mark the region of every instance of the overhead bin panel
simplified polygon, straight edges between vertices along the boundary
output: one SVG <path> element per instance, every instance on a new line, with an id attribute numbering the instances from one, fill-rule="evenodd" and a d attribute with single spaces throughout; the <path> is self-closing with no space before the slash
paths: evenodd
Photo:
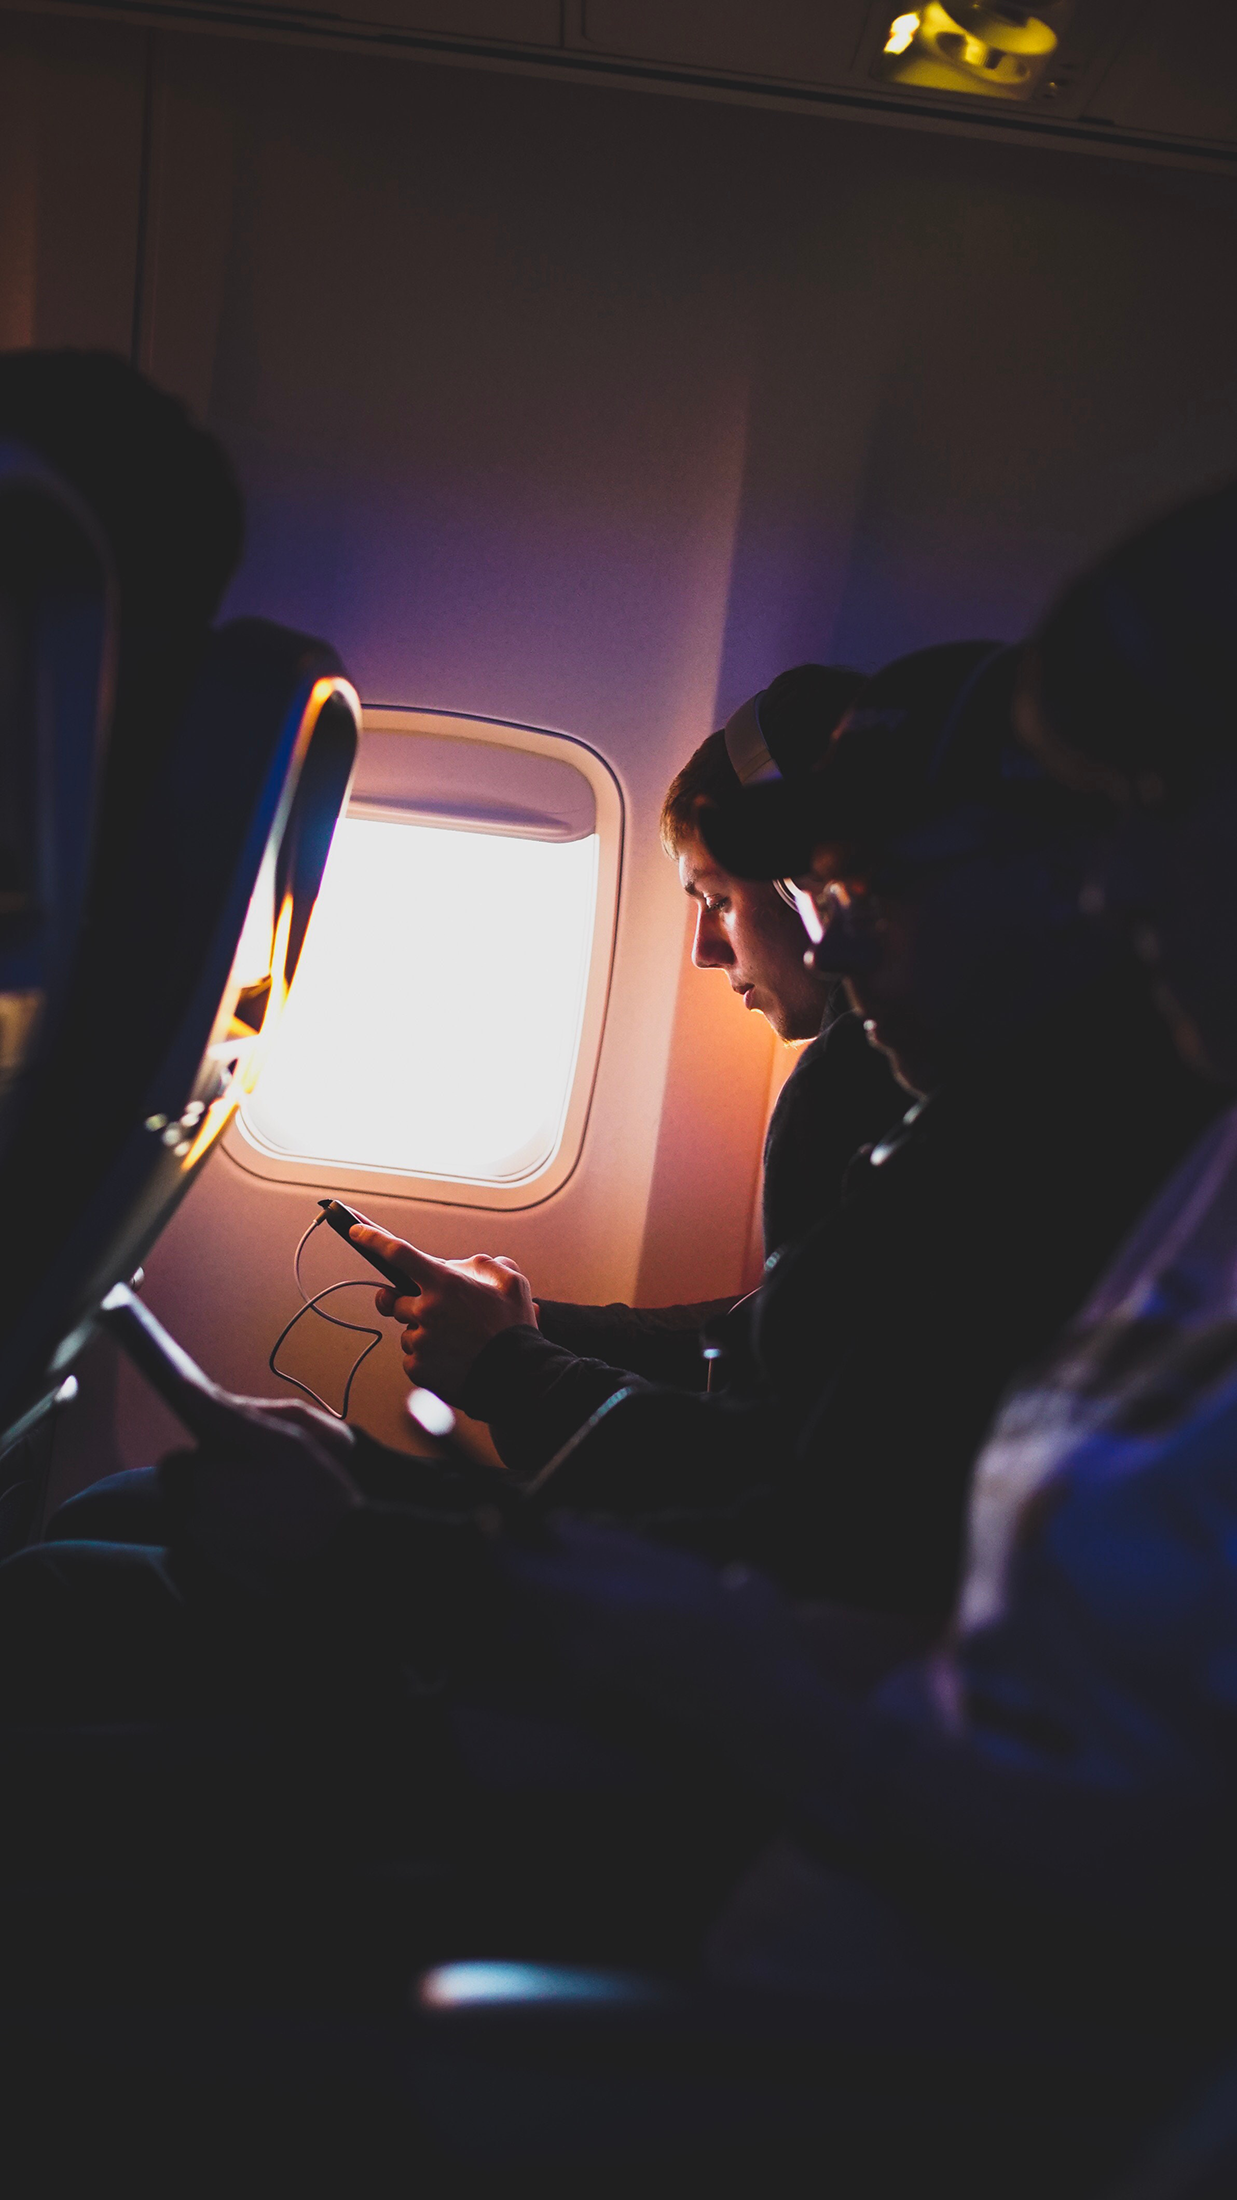
<path id="1" fill-rule="evenodd" d="M 846 81 L 869 14 L 869 0 L 836 0 L 835 6 L 821 6 L 818 0 L 763 0 L 758 8 L 746 0 L 583 0 L 581 24 L 583 42 L 607 53 L 755 76 L 818 84 Z"/>
<path id="2" fill-rule="evenodd" d="M 1097 88 L 1092 104 L 1093 115 L 1125 128 L 1170 133 L 1184 138 L 1237 140 L 1237 13 L 1230 0 L 1191 0 L 1188 6 L 1175 3 L 1147 8 L 1137 37 L 1131 37 L 1118 52 Z"/>
<path id="3" fill-rule="evenodd" d="M 992 121 L 1010 104 L 1011 85 L 979 66 L 949 67 L 946 54 L 955 49 L 994 59 L 977 32 L 994 37 L 1009 16 L 1015 45 L 1030 25 L 1043 31 L 1049 60 L 1032 69 L 1030 94 L 1015 96 L 1034 123 L 1082 119 L 1114 55 L 1128 49 L 1140 57 L 1145 41 L 1142 11 L 1125 0 L 1041 0 L 1037 10 L 1001 10 L 967 0 L 909 8 L 905 0 L 768 0 L 756 8 L 741 0 L 576 0 L 567 12 L 566 44 L 601 55 L 702 75 L 733 76 L 738 87 L 800 87 L 808 94 L 835 94 L 855 112 L 916 112 L 939 128 L 952 115 L 960 122 Z M 1206 38 L 1208 11 L 1224 7 L 1222 0 L 1179 0 L 1171 11 L 1173 37 L 1195 47 Z M 1224 135 L 1190 120 L 1158 119 L 1153 68 L 1148 111 L 1136 125 L 1154 132 L 1210 137 Z M 1150 46 L 1170 34 L 1156 23 Z"/>
<path id="4" fill-rule="evenodd" d="M 1033 10 L 993 8 L 972 0 L 909 7 L 906 0 L 766 0 L 757 8 L 741 0 L 572 0 L 565 15 L 565 45 L 581 54 L 703 80 L 715 96 L 729 77 L 736 97 L 801 93 L 814 104 L 831 99 L 851 113 L 918 119 L 929 128 L 1015 127 L 1026 142 L 1085 144 L 1128 153 L 1224 146 L 1237 137 L 1237 18 L 1226 0 L 1041 0 Z M 1044 34 L 1045 50 L 1029 69 L 1026 93 L 1009 83 L 1010 67 L 990 73 L 993 38 L 1019 47 L 1037 29 Z M 959 65 L 946 66 L 947 48 Z"/>
<path id="5" fill-rule="evenodd" d="M 369 22 L 431 33 L 526 44 L 558 45 L 560 28 L 560 0 L 334 0 L 330 8 L 306 6 L 303 12 L 327 14 L 358 23 Z"/>
<path id="6" fill-rule="evenodd" d="M 839 116 L 936 133 L 1011 138 L 1020 144 L 1231 172 L 1237 133 L 1237 18 L 1224 0 L 1036 0 L 1035 7 L 1011 9 L 980 0 L 795 0 L 520 0 L 192 0 L 139 0 L 143 23 L 162 18 L 183 28 L 243 29 L 262 39 L 322 44 L 452 65 L 585 79 L 637 91 L 657 87 L 689 97 Z M 98 13 L 126 17 L 126 0 L 93 0 Z M 49 13 L 72 12 L 70 0 L 41 0 Z"/>
<path id="7" fill-rule="evenodd" d="M 199 0 L 195 13 L 218 13 L 234 25 L 250 16 L 265 31 L 306 29 L 318 18 L 323 28 L 338 31 L 351 26 L 453 39 L 460 38 L 504 46 L 558 47 L 561 39 L 560 0 L 292 0 L 292 4 L 271 4 L 271 0 Z"/>

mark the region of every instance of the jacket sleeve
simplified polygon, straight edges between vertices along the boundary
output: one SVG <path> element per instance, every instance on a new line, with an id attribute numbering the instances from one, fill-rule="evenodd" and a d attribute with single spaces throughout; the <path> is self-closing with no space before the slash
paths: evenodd
<path id="1" fill-rule="evenodd" d="M 544 1467 L 576 1432 L 586 1426 L 596 1410 L 633 1380 L 623 1369 L 575 1354 L 550 1341 L 540 1330 L 523 1325 L 502 1331 L 485 1346 L 470 1371 L 461 1402 L 464 1412 L 489 1424 L 494 1443 L 505 1464 L 520 1474 L 532 1474 Z"/>
<path id="2" fill-rule="evenodd" d="M 712 1549 L 712 1515 L 720 1506 L 728 1518 L 717 1523 L 722 1556 L 730 1553 L 729 1508 L 738 1501 L 761 1503 L 760 1485 L 789 1438 L 767 1396 L 691 1393 L 647 1382 L 628 1371 L 567 1353 L 529 1326 L 504 1330 L 486 1345 L 471 1370 L 461 1403 L 466 1414 L 486 1421 L 505 1465 L 526 1476 L 557 1462 L 547 1500 L 582 1511 L 597 1510 L 640 1521 L 668 1509 L 675 1519 L 666 1525 L 683 1540 L 692 1540 L 683 1512 L 701 1508 L 702 1548 Z"/>
<path id="3" fill-rule="evenodd" d="M 696 1304 L 644 1309 L 623 1305 L 585 1306 L 542 1300 L 538 1302 L 539 1327 L 544 1338 L 576 1355 L 601 1361 L 651 1381 L 687 1391 L 704 1391 L 705 1369 L 699 1335 L 705 1325 L 721 1318 L 737 1302 L 727 1298 Z"/>
<path id="4" fill-rule="evenodd" d="M 689 1395 L 656 1385 L 626 1384 L 566 1440 L 543 1487 L 544 1502 L 553 1506 L 620 1516 L 654 1533 L 722 1559 L 746 1554 L 767 1504 L 773 1468 L 789 1439 L 774 1403 L 748 1394 Z"/>

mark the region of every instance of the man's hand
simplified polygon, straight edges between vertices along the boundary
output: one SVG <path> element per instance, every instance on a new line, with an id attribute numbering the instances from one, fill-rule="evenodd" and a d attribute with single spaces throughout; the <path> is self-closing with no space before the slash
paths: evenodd
<path id="1" fill-rule="evenodd" d="M 411 1382 L 429 1389 L 452 1405 L 459 1404 L 471 1367 L 485 1344 L 506 1328 L 537 1324 L 530 1282 L 511 1259 L 481 1255 L 458 1261 L 440 1261 L 368 1225 L 356 1225 L 350 1233 L 353 1242 L 379 1254 L 405 1272 L 413 1288 L 406 1297 L 387 1287 L 376 1293 L 378 1313 L 404 1322 L 401 1346 L 405 1371 Z"/>
<path id="2" fill-rule="evenodd" d="M 344 1426 L 299 1403 L 239 1399 L 199 1402 L 195 1415 L 200 1450 L 173 1454 L 159 1470 L 186 1541 L 218 1571 L 253 1588 L 266 1588 L 290 1568 L 314 1560 L 327 1546 L 343 1518 L 362 1501 L 344 1463 L 354 1440 Z"/>

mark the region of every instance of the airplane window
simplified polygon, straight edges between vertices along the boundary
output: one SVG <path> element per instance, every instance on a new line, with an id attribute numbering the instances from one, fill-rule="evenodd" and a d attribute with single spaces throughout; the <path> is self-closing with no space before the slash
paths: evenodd
<path id="1" fill-rule="evenodd" d="M 254 1163 L 267 1156 L 279 1174 L 305 1176 L 319 1162 L 343 1185 L 374 1174 L 460 1186 L 517 1188 L 541 1179 L 561 1151 L 580 1070 L 591 1081 L 592 1061 L 581 1060 L 596 972 L 605 803 L 575 765 L 541 754 L 469 740 L 368 729 L 352 803 L 337 833 L 291 994 L 255 1090 L 245 1102 L 240 1128 Z"/>

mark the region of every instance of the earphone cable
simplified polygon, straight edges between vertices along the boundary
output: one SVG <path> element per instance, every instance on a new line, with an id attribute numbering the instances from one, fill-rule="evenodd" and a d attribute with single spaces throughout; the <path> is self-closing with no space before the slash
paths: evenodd
<path id="1" fill-rule="evenodd" d="M 366 1278 L 347 1279 L 332 1284 L 310 1297 L 306 1292 L 300 1274 L 302 1255 L 309 1239 L 326 1218 L 321 1212 L 304 1232 L 295 1250 L 293 1266 L 294 1280 L 303 1302 L 276 1339 L 268 1359 L 269 1370 L 280 1380 L 295 1387 L 335 1419 L 346 1420 L 353 1384 L 361 1366 L 382 1341 L 383 1331 L 364 1324 L 352 1323 L 323 1310 L 321 1302 L 340 1290 L 361 1287 L 374 1288 Z M 341 1407 L 336 1409 L 307 1383 L 276 1366 L 278 1352 L 295 1327 L 309 1313 L 317 1314 L 324 1322 L 370 1337 L 370 1341 L 355 1360 L 345 1383 Z"/>

